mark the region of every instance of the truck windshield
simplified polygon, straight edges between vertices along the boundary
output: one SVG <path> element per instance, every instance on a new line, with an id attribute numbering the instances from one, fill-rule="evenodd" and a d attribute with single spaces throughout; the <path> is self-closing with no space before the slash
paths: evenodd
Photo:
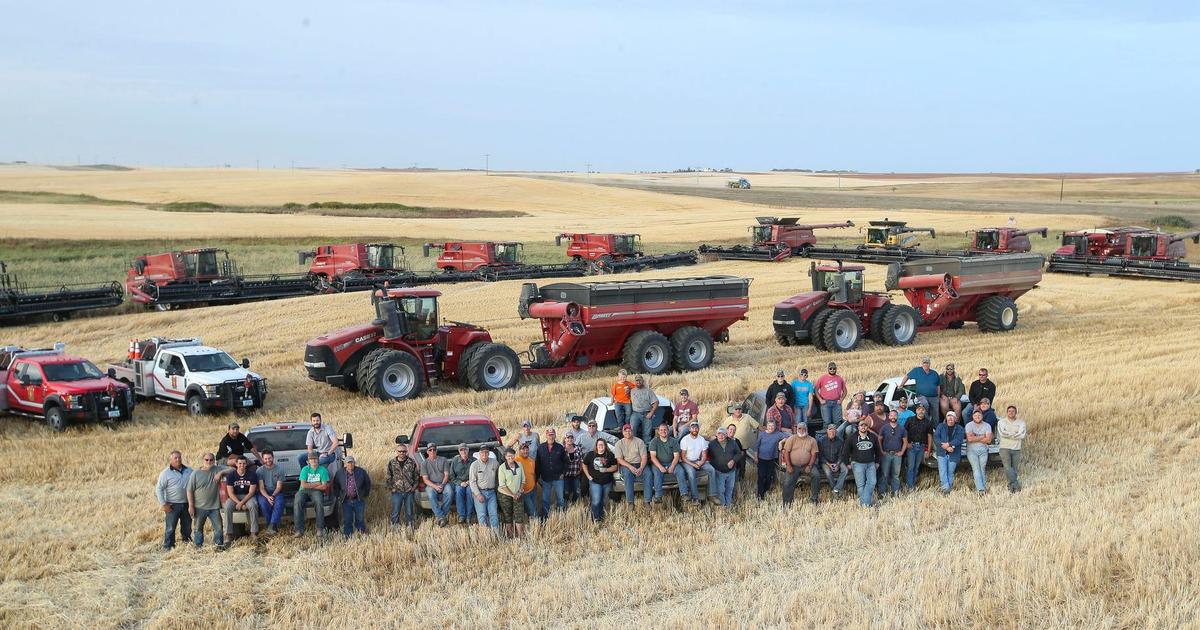
<path id="1" fill-rule="evenodd" d="M 237 369 L 239 366 L 230 356 L 222 352 L 209 354 L 184 356 L 189 372 L 205 372 Z"/>
<path id="2" fill-rule="evenodd" d="M 284 451 L 301 451 L 306 450 L 306 438 L 309 428 L 305 428 L 271 430 L 260 432 L 251 432 L 248 436 L 251 441 L 260 452 L 264 450 L 269 449 L 277 453 Z"/>
<path id="3" fill-rule="evenodd" d="M 42 369 L 47 381 L 72 381 L 103 378 L 103 374 L 93 363 L 86 361 L 71 363 L 61 363 L 43 364 Z"/>
<path id="4" fill-rule="evenodd" d="M 422 448 L 429 443 L 444 445 L 450 444 L 455 445 L 460 443 L 473 444 L 488 442 L 496 442 L 498 437 L 492 426 L 485 424 L 456 424 L 452 425 L 428 427 L 421 433 L 418 448 Z"/>
<path id="5" fill-rule="evenodd" d="M 999 233 L 995 231 L 980 231 L 976 233 L 975 248 L 982 250 L 996 250 L 999 246 Z"/>
<path id="6" fill-rule="evenodd" d="M 519 260 L 519 253 L 520 245 L 513 243 L 497 243 L 495 246 L 495 253 L 496 263 L 516 264 Z"/>
<path id="7" fill-rule="evenodd" d="M 887 228 L 873 227 L 867 229 L 867 243 L 876 244 L 880 244 L 882 245 L 887 243 L 888 232 Z"/>
<path id="8" fill-rule="evenodd" d="M 366 263 L 368 267 L 376 268 L 389 269 L 394 268 L 394 247 L 390 245 L 372 245 L 367 247 L 367 259 Z"/>
<path id="9" fill-rule="evenodd" d="M 771 226 L 755 226 L 751 228 L 753 242 L 757 244 L 766 242 L 771 240 Z"/>

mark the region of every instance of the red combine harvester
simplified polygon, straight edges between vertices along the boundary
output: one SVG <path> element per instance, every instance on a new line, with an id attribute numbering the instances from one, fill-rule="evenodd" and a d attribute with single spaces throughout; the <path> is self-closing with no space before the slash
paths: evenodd
<path id="1" fill-rule="evenodd" d="M 960 327 L 967 321 L 976 321 L 981 331 L 1002 332 L 1016 328 L 1018 312 L 1014 300 L 1036 286 L 1042 276 L 1043 256 L 1036 254 L 1009 254 L 985 256 L 929 258 L 889 265 L 885 286 L 889 290 L 903 290 L 909 304 L 896 304 L 889 293 L 864 291 L 863 265 L 813 264 L 810 269 L 813 290 L 782 301 L 775 306 L 773 321 L 776 340 L 785 347 L 809 341 L 819 350 L 841 352 L 854 350 L 865 334 L 878 343 L 894 346 L 912 344 L 918 332 Z"/>
<path id="2" fill-rule="evenodd" d="M 557 375 L 585 370 L 597 364 L 620 360 L 631 372 L 657 374 L 670 370 L 697 370 L 708 366 L 714 357 L 714 342 L 728 341 L 728 328 L 746 317 L 750 280 L 729 275 L 703 278 L 593 283 L 560 283 L 541 286 L 529 282 L 522 286 L 517 310 L 522 318 L 539 318 L 544 339 L 531 345 L 521 358 L 508 346 L 494 342 L 487 330 L 476 325 L 451 321 L 438 326 L 438 290 L 395 289 L 373 293 L 377 319 L 368 324 L 346 328 L 309 340 L 303 360 L 309 378 L 387 401 L 413 398 L 438 381 L 454 381 L 481 391 L 515 387 L 521 375 Z"/>
<path id="3" fill-rule="evenodd" d="M 1193 267 L 1185 261 L 1187 239 L 1200 245 L 1200 231 L 1178 234 L 1155 231 L 1140 227 L 1123 227 L 1119 228 L 1085 230 L 1063 233 L 1061 246 L 1052 255 L 1047 270 L 1051 272 L 1191 281 L 1200 281 L 1200 267 Z"/>
<path id="4" fill-rule="evenodd" d="M 639 234 L 625 233 L 562 233 L 555 237 L 556 246 L 561 246 L 563 239 L 568 239 L 567 255 L 574 263 L 589 263 L 597 273 L 615 273 L 632 270 L 637 271 L 649 268 L 662 268 L 694 264 L 698 261 L 696 251 L 684 251 L 653 255 L 644 255 Z"/>
<path id="5" fill-rule="evenodd" d="M 308 273 L 255 275 L 242 275 L 225 250 L 210 248 L 198 249 L 140 256 L 134 259 L 127 273 L 126 289 L 132 300 L 160 310 L 167 310 L 187 305 L 218 303 L 231 303 L 312 295 L 318 291 L 316 284 Z"/>
<path id="6" fill-rule="evenodd" d="M 1037 233 L 1043 238 L 1047 237 L 1048 231 L 1046 227 L 1023 229 L 1012 227 L 991 227 L 968 231 L 966 235 L 974 234 L 967 254 L 992 254 L 1025 253 L 1030 252 L 1032 248 L 1029 236 Z"/>
<path id="7" fill-rule="evenodd" d="M 427 258 L 431 249 L 442 250 L 434 264 L 446 274 L 466 272 L 473 274 L 472 279 L 494 280 L 584 276 L 587 272 L 586 266 L 579 264 L 549 265 L 533 265 L 524 263 L 523 244 L 518 242 L 462 241 L 458 242 L 426 243 L 423 247 L 423 253 Z"/>
<path id="8" fill-rule="evenodd" d="M 718 259 L 778 262 L 792 256 L 803 256 L 807 250 L 817 243 L 813 230 L 818 229 L 825 229 L 853 227 L 854 223 L 848 220 L 842 223 L 800 225 L 798 217 L 756 217 L 757 225 L 750 227 L 752 245 L 738 245 L 727 247 L 700 245 L 698 251 L 702 254 L 713 256 Z"/>
<path id="9" fill-rule="evenodd" d="M 340 292 L 364 290 L 387 283 L 398 286 L 410 284 L 416 274 L 407 270 L 404 258 L 404 247 L 390 243 L 344 243 L 346 244 L 322 245 L 313 250 L 297 252 L 299 264 L 304 265 L 310 260 L 309 272 L 322 290 Z"/>
<path id="10" fill-rule="evenodd" d="M 0 323 L 9 323 L 40 315 L 50 315 L 54 321 L 63 321 L 76 311 L 119 306 L 124 298 L 124 291 L 118 281 L 96 284 L 71 284 L 31 287 L 23 283 L 14 275 L 8 273 L 6 264 L 0 261 Z"/>

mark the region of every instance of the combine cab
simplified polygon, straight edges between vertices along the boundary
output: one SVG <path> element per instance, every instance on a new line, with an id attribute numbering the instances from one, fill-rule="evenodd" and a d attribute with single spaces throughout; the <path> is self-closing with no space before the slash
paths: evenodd
<path id="1" fill-rule="evenodd" d="M 209 248 L 140 256 L 135 259 L 127 272 L 126 289 L 132 300 L 160 310 L 167 310 L 188 305 L 241 302 L 302 296 L 317 293 L 317 286 L 308 273 L 257 275 L 242 275 L 225 250 Z"/>
<path id="2" fill-rule="evenodd" d="M 902 290 L 909 304 L 896 304 L 889 293 L 864 291 L 863 265 L 811 265 L 813 290 L 788 299 L 775 305 L 773 323 L 776 340 L 784 347 L 810 341 L 819 350 L 846 352 L 856 348 L 865 335 L 880 344 L 897 346 L 911 344 L 918 332 L 960 327 L 967 321 L 977 322 L 981 332 L 1002 332 L 1011 330 L 1017 326 L 1016 299 L 1034 287 L 1041 278 L 1044 258 L 1036 253 L 985 256 L 931 258 L 890 265 L 885 286 L 889 290 Z"/>
<path id="3" fill-rule="evenodd" d="M 587 267 L 581 264 L 547 265 L 524 264 L 523 244 L 518 242 L 490 242 L 471 241 L 463 242 L 426 243 L 422 250 L 427 258 L 431 249 L 439 249 L 442 253 L 437 257 L 436 265 L 445 274 L 471 273 L 474 279 L 490 281 L 502 280 L 559 277 L 576 277 L 586 275 Z"/>
<path id="4" fill-rule="evenodd" d="M 856 248 L 841 248 L 809 247 L 804 253 L 807 257 L 841 261 L 852 261 L 878 263 L 902 262 L 919 258 L 944 255 L 939 253 L 915 249 L 920 245 L 918 233 L 928 233 L 931 237 L 936 238 L 936 231 L 932 228 L 923 228 L 909 227 L 906 222 L 886 219 L 870 221 L 865 233 L 864 243 Z"/>
<path id="5" fill-rule="evenodd" d="M 818 242 L 813 231 L 819 229 L 854 227 L 853 222 L 848 220 L 842 223 L 800 225 L 798 217 L 756 217 L 757 224 L 749 228 L 751 235 L 751 246 L 739 245 L 728 247 L 701 245 L 697 250 L 702 254 L 712 256 L 718 259 L 778 262 L 792 256 L 801 256 Z"/>
<path id="6" fill-rule="evenodd" d="M 556 246 L 561 246 L 564 239 L 568 239 L 567 255 L 574 263 L 589 263 L 595 273 L 615 273 L 695 264 L 697 260 L 696 251 L 685 251 L 654 255 L 644 255 L 639 234 L 623 233 L 562 233 L 555 237 Z"/>
<path id="7" fill-rule="evenodd" d="M 722 276 L 692 279 L 598 283 L 562 283 L 543 286 L 524 284 L 517 309 L 522 318 L 539 318 L 543 337 L 523 353 L 524 361 L 507 345 L 494 343 L 488 331 L 476 325 L 454 322 L 438 325 L 438 290 L 396 289 L 374 293 L 376 319 L 371 323 L 339 330 L 308 341 L 304 361 L 309 378 L 387 401 L 417 397 L 424 389 L 440 381 L 454 381 L 480 391 L 514 387 L 522 374 L 555 375 L 585 370 L 597 364 L 618 360 L 635 372 L 658 374 L 670 369 L 695 370 L 708 366 L 713 361 L 713 341 L 727 341 L 729 327 L 746 317 L 749 279 Z"/>
<path id="8" fill-rule="evenodd" d="M 1191 281 L 1200 281 L 1200 268 L 1193 267 L 1185 261 L 1187 239 L 1200 244 L 1200 232 L 1177 234 L 1154 231 L 1139 227 L 1108 228 L 1067 232 L 1062 235 L 1062 246 L 1055 251 L 1047 268 L 1051 272 Z"/>
<path id="9" fill-rule="evenodd" d="M 308 271 L 321 289 L 327 292 L 340 292 L 364 290 L 386 283 L 399 286 L 411 283 L 416 274 L 407 270 L 404 258 L 404 248 L 391 243 L 348 243 L 318 246 L 315 250 L 298 252 L 299 264 L 303 265 L 312 260 Z"/>
<path id="10" fill-rule="evenodd" d="M 39 315 L 49 315 L 56 321 L 66 320 L 75 311 L 119 306 L 123 300 L 124 294 L 119 282 L 96 284 L 66 284 L 54 286 L 30 287 L 21 282 L 15 275 L 7 273 L 6 265 L 0 261 L 0 323 L 12 322 Z"/>
<path id="11" fill-rule="evenodd" d="M 1047 237 L 1048 229 L 1044 227 L 1025 229 L 1020 229 L 1009 227 L 1002 228 L 982 228 L 973 231 L 974 235 L 968 250 L 968 254 L 991 254 L 1024 253 L 1030 252 L 1032 248 L 1029 236 L 1037 233 L 1043 238 Z M 972 231 L 966 234 L 971 235 Z"/>

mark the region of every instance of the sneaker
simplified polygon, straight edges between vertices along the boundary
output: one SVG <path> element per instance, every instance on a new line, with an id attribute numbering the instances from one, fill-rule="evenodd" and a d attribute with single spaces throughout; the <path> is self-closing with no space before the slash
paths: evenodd
<path id="1" fill-rule="evenodd" d="M 983 496 L 986 494 L 986 490 L 979 490 L 978 489 L 977 494 L 982 497 Z"/>
<path id="2" fill-rule="evenodd" d="M 947 495 L 951 492 L 950 488 L 942 487 L 940 490 L 941 494 L 946 495 Z"/>
<path id="3" fill-rule="evenodd" d="M 304 535 L 300 532 L 293 532 L 292 537 L 295 538 L 300 538 Z"/>
<path id="4" fill-rule="evenodd" d="M 258 537 L 257 533 L 251 533 L 249 536 L 250 541 L 252 544 L 257 543 L 258 539 Z"/>

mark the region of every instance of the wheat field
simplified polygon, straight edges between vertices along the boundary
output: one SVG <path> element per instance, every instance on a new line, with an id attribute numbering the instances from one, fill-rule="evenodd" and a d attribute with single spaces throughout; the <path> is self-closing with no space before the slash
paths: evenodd
<path id="1" fill-rule="evenodd" d="M 615 510 L 598 530 L 580 504 L 518 540 L 496 543 L 473 527 L 436 529 L 427 520 L 412 534 L 388 531 L 386 493 L 377 487 L 367 506 L 368 535 L 350 541 L 277 538 L 253 546 L 242 540 L 227 551 L 161 550 L 162 520 L 152 488 L 170 450 L 179 448 L 190 466 L 216 447 L 228 417 L 188 418 L 180 408 L 145 402 L 133 422 L 116 430 L 81 425 L 59 435 L 27 418 L 0 418 L 0 444 L 11 460 L 0 471 L 0 625 L 7 627 L 412 627 L 419 623 L 439 626 L 872 627 L 1193 627 L 1200 623 L 1200 534 L 1193 525 L 1200 511 L 1200 491 L 1188 476 L 1200 463 L 1200 432 L 1187 405 L 1200 398 L 1197 323 L 1200 285 L 1047 275 L 1040 287 L 1020 299 L 1020 326 L 1012 334 L 982 335 L 973 327 L 920 335 L 911 348 L 882 348 L 869 343 L 836 359 L 852 390 L 867 388 L 910 369 L 925 354 L 939 366 L 953 360 L 964 375 L 986 366 L 998 385 L 997 403 L 1018 405 L 1029 425 L 1022 493 L 1009 495 L 1000 469 L 989 471 L 990 494 L 978 498 L 961 472 L 951 496 L 935 493 L 931 475 L 922 476 L 920 491 L 863 511 L 851 500 L 781 509 L 778 490 L 763 504 L 744 493 L 733 511 Z M 122 358 L 131 337 L 196 335 L 251 362 L 272 384 L 265 410 L 241 423 L 303 420 L 316 409 L 339 431 L 354 433 L 357 459 L 379 481 L 397 433 L 407 433 L 419 416 L 463 412 L 485 412 L 511 432 L 527 417 L 539 431 L 608 389 L 615 366 L 485 394 L 448 386 L 413 401 L 387 405 L 307 381 L 300 361 L 306 339 L 331 329 L 372 319 L 367 296 L 337 295 L 159 313 L 135 313 L 5 328 L 4 342 L 43 346 L 59 340 L 98 363 Z M 752 277 L 750 320 L 735 325 L 710 370 L 651 379 L 658 393 L 672 395 L 685 384 L 699 403 L 706 433 L 722 421 L 726 404 L 767 385 L 776 369 L 818 368 L 833 357 L 808 347 L 780 348 L 771 338 L 771 306 L 804 288 L 806 261 L 771 264 L 724 262 L 643 274 L 646 278 L 728 273 Z M 496 339 L 520 349 L 536 337 L 536 323 L 516 317 L 518 282 L 443 286 L 442 317 L 487 325 Z M 730 204 L 674 196 L 653 203 L 696 204 L 718 214 Z M 869 288 L 881 289 L 884 267 L 869 266 Z M 222 229 L 223 215 L 204 215 L 195 225 Z M 556 214 L 513 199 L 512 209 Z M 556 213 L 563 224 L 576 220 L 574 207 Z M 943 214 L 947 222 L 971 222 L 975 217 Z M 4 208 L 5 229 L 17 223 Z M 294 217 L 275 218 L 281 231 Z"/>

